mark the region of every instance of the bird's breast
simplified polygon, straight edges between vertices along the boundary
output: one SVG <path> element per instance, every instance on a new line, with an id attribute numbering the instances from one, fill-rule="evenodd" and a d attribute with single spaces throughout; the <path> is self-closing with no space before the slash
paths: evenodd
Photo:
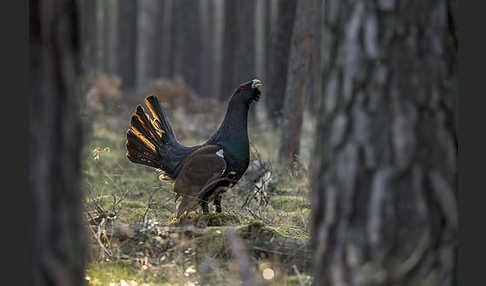
<path id="1" fill-rule="evenodd" d="M 249 163 L 249 146 L 248 142 L 241 142 L 237 141 L 235 142 L 227 141 L 225 142 L 218 142 L 223 148 L 223 155 L 225 160 L 227 164 L 227 175 L 231 172 L 236 173 L 235 178 L 238 180 L 244 173 L 248 167 Z"/>

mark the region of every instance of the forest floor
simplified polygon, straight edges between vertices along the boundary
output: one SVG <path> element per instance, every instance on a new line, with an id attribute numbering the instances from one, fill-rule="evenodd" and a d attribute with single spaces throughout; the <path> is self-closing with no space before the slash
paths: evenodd
<path id="1" fill-rule="evenodd" d="M 129 126 L 129 119 L 137 104 L 142 104 L 146 94 L 142 93 L 130 96 L 107 92 L 107 87 L 88 90 L 87 102 L 82 112 L 85 129 L 85 141 L 82 157 L 82 189 L 85 195 L 84 203 L 90 248 L 86 276 L 89 285 L 188 285 L 311 285 L 310 266 L 312 256 L 309 250 L 309 217 L 310 213 L 308 164 L 312 145 L 312 119 L 305 120 L 301 146 L 301 164 L 289 171 L 279 166 L 276 159 L 279 145 L 279 132 L 262 118 L 263 102 L 257 103 L 256 119 L 250 122 L 251 160 L 250 167 L 238 184 L 224 194 L 222 202 L 223 212 L 217 215 L 212 207 L 210 215 L 202 215 L 199 210 L 184 219 L 175 219 L 175 195 L 172 182 L 158 179 L 161 173 L 155 169 L 132 163 L 125 156 L 125 134 Z M 197 99 L 192 95 L 176 95 L 178 101 L 169 101 L 165 104 L 178 139 L 185 145 L 193 145 L 203 142 L 216 130 L 226 112 L 226 103 Z M 189 99 L 180 102 L 185 96 Z"/>

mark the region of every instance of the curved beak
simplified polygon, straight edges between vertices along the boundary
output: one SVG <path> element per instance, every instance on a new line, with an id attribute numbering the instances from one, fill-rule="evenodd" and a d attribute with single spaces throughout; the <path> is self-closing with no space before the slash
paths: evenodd
<path id="1" fill-rule="evenodd" d="M 251 88 L 252 86 L 252 88 L 256 88 L 260 87 L 264 85 L 263 82 L 259 81 L 261 80 L 256 79 L 252 80 Z"/>

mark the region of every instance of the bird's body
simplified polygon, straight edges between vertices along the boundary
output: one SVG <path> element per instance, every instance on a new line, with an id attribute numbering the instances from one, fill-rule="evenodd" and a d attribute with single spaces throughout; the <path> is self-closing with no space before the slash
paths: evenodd
<path id="1" fill-rule="evenodd" d="M 233 185 L 242 177 L 249 165 L 249 143 L 247 125 L 248 111 L 251 103 L 258 100 L 260 95 L 259 86 L 264 85 L 258 80 L 253 80 L 240 86 L 231 97 L 225 117 L 217 131 L 204 144 L 190 147 L 184 146 L 177 141 L 174 132 L 166 114 L 156 97 L 152 96 L 147 97 L 145 101 L 154 118 L 152 121 L 141 106 L 137 106 L 136 113 L 132 116 L 131 127 L 127 133 L 127 157 L 130 161 L 160 169 L 169 177 L 175 181 L 174 190 L 177 194 L 177 217 L 196 209 L 199 204 L 205 213 L 208 212 L 208 202 L 214 201 L 217 212 L 221 212 L 221 193 Z"/>

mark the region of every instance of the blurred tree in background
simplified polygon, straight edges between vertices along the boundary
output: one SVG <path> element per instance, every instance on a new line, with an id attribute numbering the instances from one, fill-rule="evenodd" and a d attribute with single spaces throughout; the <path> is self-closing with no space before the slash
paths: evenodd
<path id="1" fill-rule="evenodd" d="M 266 76 L 267 77 L 266 84 L 268 86 L 265 101 L 270 121 L 276 126 L 278 126 L 284 102 L 285 90 L 287 83 L 287 77 L 288 61 L 290 53 L 290 46 L 294 24 L 295 15 L 297 1 L 293 0 L 283 0 L 278 2 L 277 11 L 277 22 L 272 40 L 267 41 L 269 46 L 268 50 L 267 61 L 268 68 Z M 267 8 L 271 7 L 269 4 Z"/>
<path id="2" fill-rule="evenodd" d="M 137 9 L 136 1 L 129 0 L 118 5 L 118 29 L 114 32 L 118 33 L 116 52 L 117 58 L 117 73 L 121 79 L 123 86 L 127 89 L 132 89 L 135 87 L 136 79 L 136 65 L 137 61 L 136 57 L 137 43 L 137 17 L 138 13 L 136 13 Z M 87 2 L 92 2 L 96 0 L 87 0 Z M 90 32 L 85 34 L 89 36 Z"/>
<path id="3" fill-rule="evenodd" d="M 282 117 L 283 121 L 282 124 L 281 143 L 279 153 L 279 162 L 283 164 L 288 164 L 297 159 L 300 151 L 300 140 L 302 128 L 304 110 L 307 97 L 308 88 L 310 83 L 311 66 L 314 36 L 314 32 L 313 25 L 317 12 L 314 4 L 317 0 L 310 0 L 297 2 L 295 21 L 292 33 L 291 47 L 288 61 L 285 91 L 285 96 Z"/>

